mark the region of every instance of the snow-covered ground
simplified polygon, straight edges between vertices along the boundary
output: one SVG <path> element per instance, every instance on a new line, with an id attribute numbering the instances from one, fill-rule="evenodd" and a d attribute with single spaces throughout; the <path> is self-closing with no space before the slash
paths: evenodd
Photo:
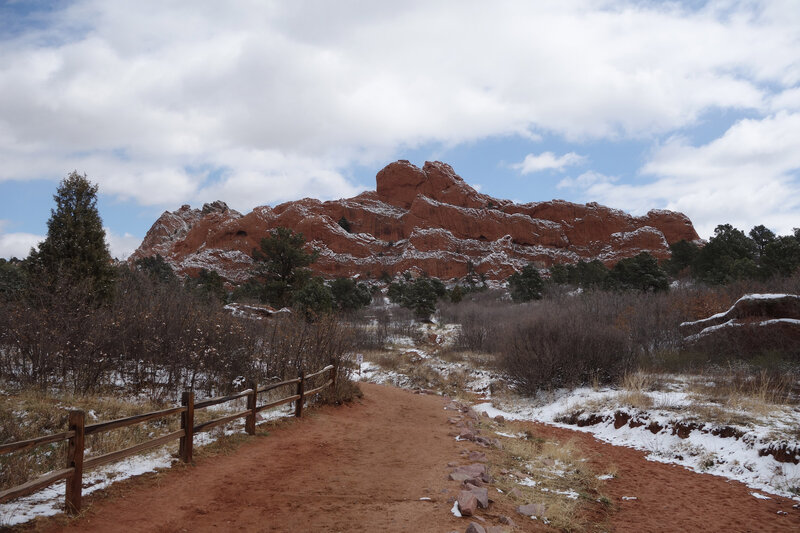
<path id="1" fill-rule="evenodd" d="M 494 400 L 477 404 L 474 409 L 492 416 L 501 415 L 510 420 L 530 420 L 590 433 L 600 440 L 616 445 L 627 446 L 646 451 L 649 460 L 678 464 L 695 471 L 717 475 L 740 481 L 752 488 L 769 493 L 800 500 L 800 466 L 789 462 L 778 462 L 771 456 L 758 453 L 770 446 L 800 449 L 800 441 L 783 438 L 794 428 L 800 427 L 800 412 L 796 409 L 776 407 L 769 415 L 750 419 L 746 425 L 733 424 L 717 425 L 700 422 L 690 415 L 694 403 L 685 392 L 645 392 L 653 398 L 653 408 L 642 410 L 623 407 L 618 399 L 625 392 L 611 389 L 580 388 L 570 391 L 561 391 L 543 399 L 515 399 L 507 401 Z M 579 412 L 578 419 L 588 423 L 592 417 L 599 422 L 581 427 L 563 422 L 565 418 Z M 685 426 L 693 422 L 699 426 L 684 433 L 685 439 L 673 432 L 677 424 Z M 723 437 L 725 427 L 740 432 L 742 436 Z M 631 418 L 617 429 L 614 425 L 627 417 Z M 682 413 L 676 415 L 675 407 L 685 407 Z M 605 406 L 598 409 L 586 409 L 590 405 Z"/>

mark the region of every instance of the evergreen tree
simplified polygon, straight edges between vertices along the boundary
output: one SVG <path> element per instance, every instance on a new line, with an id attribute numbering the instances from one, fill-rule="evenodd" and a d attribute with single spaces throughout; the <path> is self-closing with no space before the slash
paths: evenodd
<path id="1" fill-rule="evenodd" d="M 699 253 L 700 248 L 693 242 L 681 240 L 670 245 L 671 257 L 663 263 L 664 268 L 671 276 L 676 277 L 683 271 L 691 266 Z"/>
<path id="2" fill-rule="evenodd" d="M 758 273 L 757 265 L 755 261 L 757 249 L 756 243 L 741 231 L 728 224 L 716 226 L 715 234 L 700 251 L 692 267 L 693 276 L 708 283 L 723 284 L 738 279 L 754 278 Z"/>
<path id="3" fill-rule="evenodd" d="M 350 223 L 344 215 L 338 221 L 339 226 L 349 233 L 352 233 L 352 229 Z"/>
<path id="4" fill-rule="evenodd" d="M 451 302 L 454 303 L 459 303 L 463 300 L 464 294 L 464 289 L 459 285 L 455 285 L 450 291 L 448 295 Z"/>
<path id="5" fill-rule="evenodd" d="M 409 309 L 413 310 L 417 318 L 421 320 L 429 320 L 432 315 L 436 312 L 436 304 L 439 298 L 446 295 L 446 289 L 443 283 L 438 279 L 426 277 L 420 277 L 413 281 L 403 282 L 403 281 L 391 283 L 388 289 L 388 296 L 391 301 Z"/>
<path id="6" fill-rule="evenodd" d="M 570 279 L 570 283 L 581 287 L 585 289 L 601 289 L 607 286 L 610 271 L 598 258 L 588 262 L 580 260 L 571 272 Z"/>
<path id="7" fill-rule="evenodd" d="M 171 283 L 177 281 L 177 277 L 172 268 L 159 253 L 158 255 L 137 259 L 134 263 L 136 269 L 148 275 L 155 281 L 162 283 Z"/>
<path id="8" fill-rule="evenodd" d="M 354 280 L 349 278 L 337 278 L 331 283 L 330 287 L 334 303 L 337 308 L 344 311 L 355 311 L 370 304 L 372 300 L 372 296 L 367 285 L 363 283 L 358 283 Z"/>
<path id="9" fill-rule="evenodd" d="M 408 285 L 404 299 L 405 301 L 404 306 L 413 310 L 416 317 L 421 320 L 429 320 L 436 311 L 436 306 L 439 296 L 439 286 L 436 282 L 442 283 L 439 279 L 435 280 L 427 277 L 420 277 Z"/>
<path id="10" fill-rule="evenodd" d="M 7 301 L 15 299 L 21 294 L 26 282 L 25 272 L 22 266 L 22 262 L 15 258 L 8 260 L 0 257 L 0 301 Z"/>
<path id="11" fill-rule="evenodd" d="M 758 257 L 763 257 L 767 245 L 768 245 L 776 240 L 776 234 L 763 225 L 758 225 L 751 229 L 749 235 L 755 244 Z"/>
<path id="12" fill-rule="evenodd" d="M 800 241 L 792 236 L 782 236 L 777 238 L 766 246 L 762 260 L 762 264 L 767 276 L 778 275 L 786 277 L 790 276 L 800 268 Z"/>
<path id="13" fill-rule="evenodd" d="M 660 268 L 656 259 L 650 253 L 643 252 L 634 257 L 623 259 L 616 263 L 610 274 L 610 280 L 616 288 L 624 290 L 638 290 L 644 292 L 656 292 L 668 290 L 669 286 L 666 272 Z"/>
<path id="14" fill-rule="evenodd" d="M 312 321 L 327 313 L 331 312 L 333 308 L 334 299 L 330 288 L 326 285 L 321 277 L 314 277 L 307 281 L 301 288 L 292 294 L 294 308 L 304 315 L 307 321 Z"/>
<path id="15" fill-rule="evenodd" d="M 555 264 L 550 267 L 550 278 L 553 283 L 561 285 L 569 283 L 570 270 L 569 266 L 561 264 Z"/>
<path id="16" fill-rule="evenodd" d="M 306 268 L 316 260 L 317 252 L 307 253 L 304 248 L 305 241 L 302 233 L 295 233 L 289 228 L 279 227 L 272 230 L 269 237 L 262 238 L 259 249 L 254 249 L 253 253 L 256 275 L 264 280 L 264 300 L 277 307 L 287 306 L 291 301 L 293 292 L 299 290 L 310 278 L 310 270 Z"/>
<path id="17" fill-rule="evenodd" d="M 524 302 L 541 298 L 544 284 L 537 268 L 532 265 L 526 265 L 521 271 L 512 275 L 508 278 L 509 289 L 511 294 L 512 299 L 516 302 Z"/>
<path id="18" fill-rule="evenodd" d="M 76 172 L 73 172 L 61 182 L 54 197 L 56 208 L 51 211 L 51 216 L 47 223 L 48 228 L 47 237 L 39 246 L 38 251 L 32 249 L 29 262 L 32 274 L 36 277 L 38 282 L 46 285 L 52 289 L 61 286 L 73 286 L 80 283 L 87 283 L 92 297 L 110 297 L 114 278 L 114 271 L 111 259 L 105 240 L 105 234 L 96 205 L 98 186 Z"/>

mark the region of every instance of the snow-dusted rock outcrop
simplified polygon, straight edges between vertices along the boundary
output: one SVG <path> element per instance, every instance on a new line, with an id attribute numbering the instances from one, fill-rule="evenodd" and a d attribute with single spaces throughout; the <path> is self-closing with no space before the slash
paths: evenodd
<path id="1" fill-rule="evenodd" d="M 185 205 L 175 212 L 166 212 L 158 219 L 130 260 L 160 254 L 181 274 L 192 274 L 203 268 L 215 271 L 230 281 L 239 282 L 249 277 L 252 251 L 273 227 L 284 226 L 303 233 L 309 244 L 321 252 L 313 268 L 323 275 L 377 277 L 413 269 L 444 279 L 466 276 L 471 266 L 489 279 L 503 279 L 529 262 L 545 267 L 555 263 L 571 263 L 598 258 L 610 265 L 623 258 L 646 251 L 661 259 L 669 256 L 668 244 L 681 240 L 698 240 L 698 236 L 686 215 L 667 211 L 652 211 L 642 218 L 596 204 L 575 204 L 560 200 L 522 204 L 496 199 L 474 190 L 444 162 L 427 162 L 421 169 L 406 161 L 396 161 L 376 174 L 377 191 L 367 191 L 353 198 L 324 202 L 308 198 L 275 206 L 260 206 L 244 216 L 219 201 L 194 210 Z M 337 222 L 343 217 L 349 222 L 350 232 L 343 230 Z"/>
<path id="2" fill-rule="evenodd" d="M 773 350 L 788 356 L 800 356 L 800 296 L 789 294 L 748 294 L 739 299 L 730 309 L 701 320 L 683 323 L 680 327 L 687 343 L 719 353 L 741 356 L 746 356 Z"/>

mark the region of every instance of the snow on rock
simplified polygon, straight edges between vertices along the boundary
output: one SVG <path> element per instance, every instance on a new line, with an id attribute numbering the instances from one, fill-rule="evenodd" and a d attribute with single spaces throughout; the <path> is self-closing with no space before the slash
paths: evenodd
<path id="1" fill-rule="evenodd" d="M 735 302 L 727 311 L 715 314 L 705 319 L 682 323 L 680 327 L 686 342 L 718 351 L 728 345 L 734 345 L 738 349 L 749 350 L 755 353 L 774 349 L 783 350 L 785 346 L 800 345 L 800 296 L 791 294 L 747 294 Z"/>
<path id="2" fill-rule="evenodd" d="M 680 325 L 682 331 L 686 334 L 701 333 L 710 327 L 717 326 L 725 322 L 740 321 L 747 319 L 779 318 L 800 319 L 800 296 L 792 294 L 746 294 L 737 300 L 727 311 L 718 313 L 704 319 L 690 322 L 685 322 Z"/>
<path id="3" fill-rule="evenodd" d="M 493 280 L 504 279 L 530 262 L 541 266 L 599 258 L 609 264 L 646 250 L 661 259 L 669 256 L 668 243 L 699 239 L 688 218 L 679 213 L 660 211 L 637 217 L 593 203 L 582 205 L 559 200 L 524 204 L 493 198 L 474 190 L 444 162 L 426 162 L 422 169 L 402 160 L 386 166 L 376 177 L 376 191 L 367 191 L 353 198 L 324 202 L 307 198 L 272 207 L 262 206 L 243 216 L 220 201 L 204 205 L 202 209 L 192 209 L 188 206 L 161 214 L 129 261 L 159 254 L 181 275 L 196 275 L 200 269 L 213 270 L 231 282 L 241 282 L 249 277 L 252 266 L 251 252 L 273 228 L 281 226 L 303 233 L 308 247 L 319 250 L 319 258 L 312 268 L 328 277 L 361 275 L 377 278 L 384 272 L 390 275 L 416 268 L 442 280 L 465 277 L 471 263 L 477 272 Z M 338 223 L 343 217 L 349 222 L 350 232 L 343 229 Z"/>

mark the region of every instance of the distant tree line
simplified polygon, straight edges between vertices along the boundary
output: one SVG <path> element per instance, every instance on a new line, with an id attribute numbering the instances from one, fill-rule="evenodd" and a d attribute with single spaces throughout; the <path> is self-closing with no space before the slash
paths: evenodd
<path id="1" fill-rule="evenodd" d="M 643 252 L 633 257 L 620 260 L 610 269 L 600 260 L 580 261 L 575 264 L 555 264 L 549 270 L 551 283 L 558 285 L 568 285 L 587 290 L 661 292 L 669 290 L 669 279 L 684 278 L 711 285 L 722 285 L 741 280 L 758 280 L 763 281 L 776 277 L 789 277 L 800 269 L 800 228 L 794 230 L 792 235 L 778 236 L 763 225 L 756 226 L 747 234 L 728 224 L 716 226 L 714 234 L 704 246 L 684 240 L 670 244 L 671 257 L 660 263 L 649 253 Z M 509 291 L 514 301 L 527 301 L 540 298 L 546 285 L 538 269 L 530 265 L 508 278 Z"/>
<path id="2" fill-rule="evenodd" d="M 795 228 L 792 235 L 778 236 L 763 225 L 756 226 L 747 234 L 729 224 L 716 226 L 714 234 L 706 245 L 701 248 L 694 243 L 683 240 L 670 246 L 672 257 L 664 263 L 665 270 L 674 277 L 689 277 L 701 282 L 716 285 L 726 284 L 738 280 L 765 280 L 775 277 L 789 277 L 800 268 L 800 228 Z"/>

